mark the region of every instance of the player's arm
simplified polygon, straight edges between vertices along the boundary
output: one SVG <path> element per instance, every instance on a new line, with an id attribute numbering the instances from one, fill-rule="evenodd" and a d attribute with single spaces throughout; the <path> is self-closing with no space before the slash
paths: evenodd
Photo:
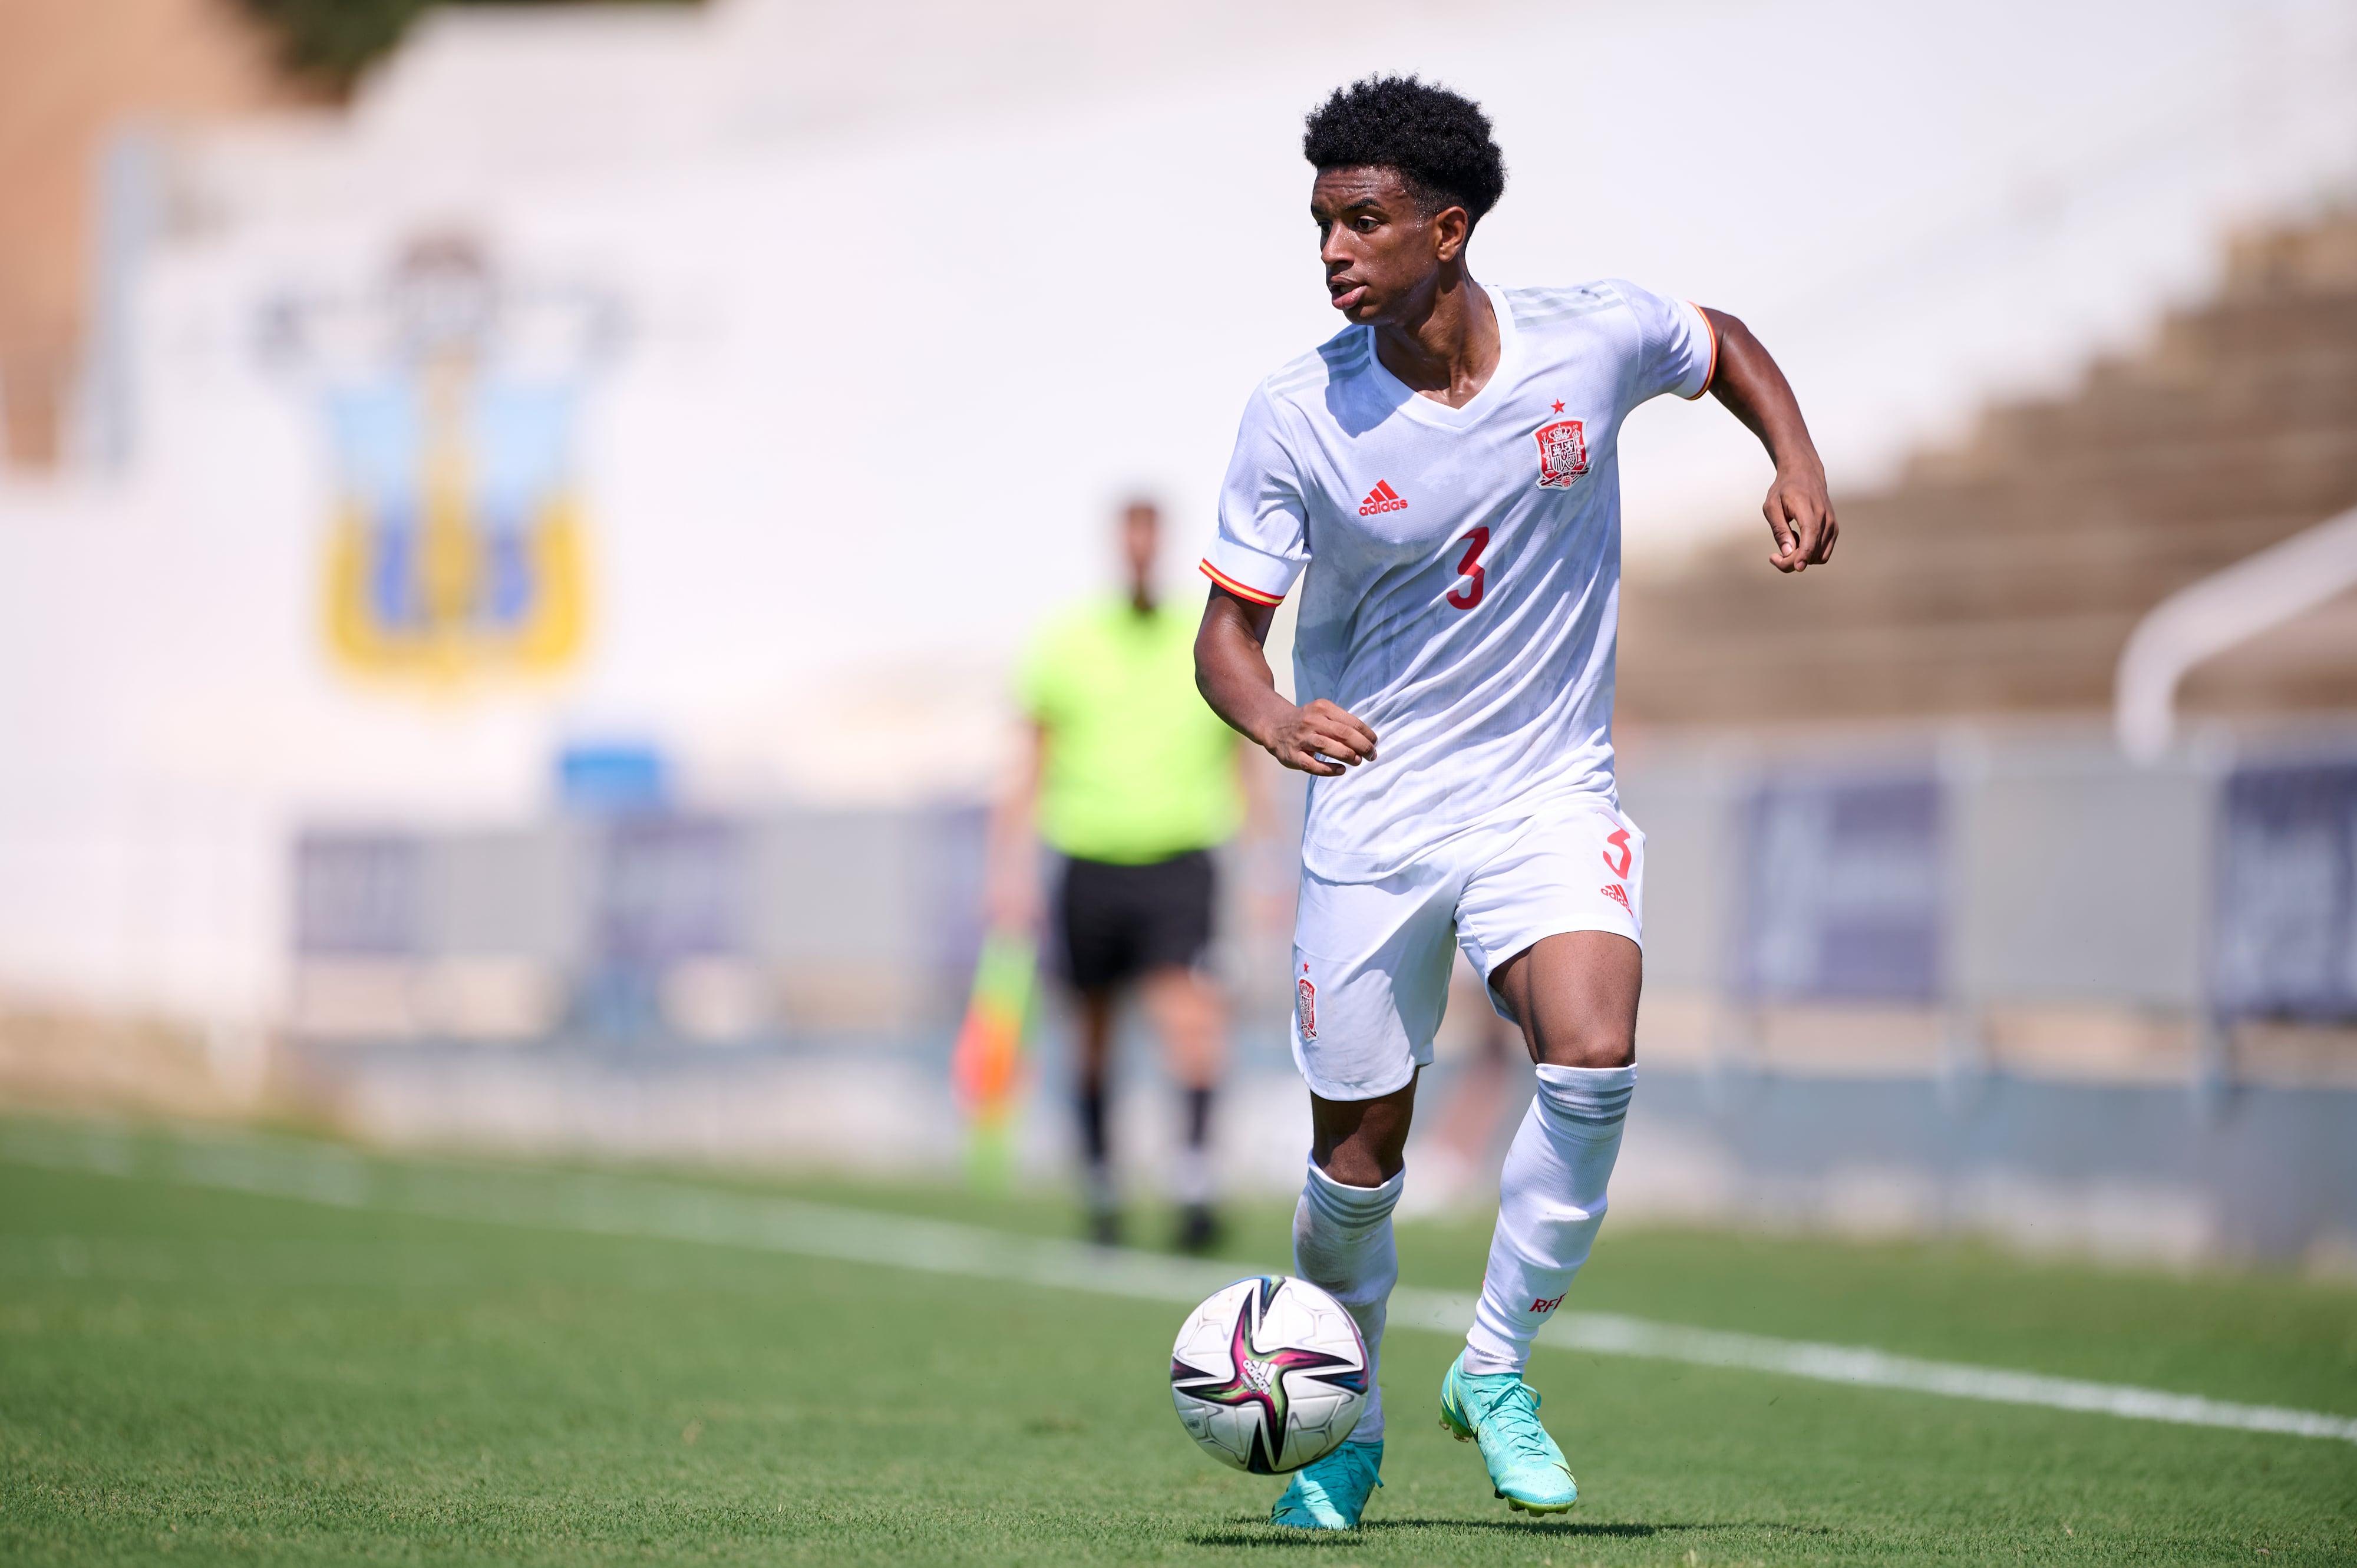
<path id="1" fill-rule="evenodd" d="M 1249 929 L 1271 940 L 1282 939 L 1291 929 L 1298 860 L 1297 844 L 1285 833 L 1269 763 L 1258 749 L 1240 743 L 1234 748 L 1244 811 L 1238 846 L 1244 892 L 1245 917 Z"/>
<path id="2" fill-rule="evenodd" d="M 1703 309 L 1717 337 L 1717 366 L 1707 388 L 1760 440 L 1775 465 L 1776 475 L 1762 508 L 1778 549 L 1770 560 L 1781 572 L 1796 573 L 1829 560 L 1839 532 L 1822 465 L 1792 389 L 1778 365 L 1741 320 L 1722 311 Z"/>
<path id="3" fill-rule="evenodd" d="M 1286 767 L 1319 776 L 1335 776 L 1375 756 L 1376 736 L 1368 726 L 1330 701 L 1320 699 L 1297 706 L 1278 693 L 1264 648 L 1275 607 L 1249 602 L 1214 585 L 1211 591 L 1194 649 L 1198 688 L 1214 713 Z"/>
<path id="4" fill-rule="evenodd" d="M 1025 725 L 1017 757 L 992 811 L 986 839 L 985 918 L 993 930 L 1029 931 L 1039 924 L 1043 902 L 1038 882 L 1038 859 L 1034 824 L 1039 789 L 1048 742 L 1047 726 L 1035 719 Z"/>

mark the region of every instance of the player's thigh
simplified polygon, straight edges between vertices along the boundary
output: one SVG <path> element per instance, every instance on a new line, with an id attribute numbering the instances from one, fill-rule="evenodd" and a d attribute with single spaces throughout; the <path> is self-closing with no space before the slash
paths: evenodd
<path id="1" fill-rule="evenodd" d="M 1168 968 L 1201 970 L 1208 962 L 1214 929 L 1217 892 L 1215 865 L 1209 853 L 1198 851 L 1140 869 L 1132 917 L 1135 924 L 1136 961 L 1141 971 L 1150 972 Z"/>
<path id="2" fill-rule="evenodd" d="M 1641 950 L 1626 937 L 1609 931 L 1582 930 L 1546 936 L 1507 961 L 1492 981 L 1509 1015 L 1519 1024 L 1533 1060 L 1555 1066 L 1598 1068 L 1623 1067 L 1635 1059 L 1634 1034 L 1641 982 Z"/>
<path id="3" fill-rule="evenodd" d="M 1135 908 L 1135 961 L 1140 973 L 1139 994 L 1163 1042 L 1172 1070 L 1181 1080 L 1199 1087 L 1209 1084 L 1218 1072 L 1222 1022 L 1220 993 L 1209 968 L 1217 891 L 1211 856 L 1200 851 L 1139 868 Z"/>
<path id="4" fill-rule="evenodd" d="M 1066 862 L 1058 902 L 1059 946 L 1065 978 L 1075 990 L 1084 993 L 1108 991 L 1134 980 L 1139 971 L 1141 902 L 1137 867 L 1074 858 Z"/>
<path id="5" fill-rule="evenodd" d="M 1201 966 L 1162 965 L 1147 969 L 1138 983 L 1137 994 L 1164 1047 L 1167 1068 L 1180 1082 L 1193 1088 L 1211 1088 L 1223 1067 L 1226 1027 L 1224 999 L 1212 976 Z"/>
<path id="6" fill-rule="evenodd" d="M 1416 869 L 1370 883 L 1335 883 L 1304 873 L 1299 897 L 1292 964 L 1296 1005 L 1292 1042 L 1296 1059 L 1314 1096 L 1332 1101 L 1358 1101 L 1388 1096 L 1412 1083 L 1417 1069 L 1431 1062 L 1432 1042 L 1444 1009 L 1453 946 L 1451 922 L 1455 888 L 1438 870 Z"/>
<path id="7" fill-rule="evenodd" d="M 1641 926 L 1644 839 L 1633 823 L 1607 801 L 1571 801 L 1544 815 L 1469 875 L 1458 909 L 1461 940 L 1502 1015 L 1520 1026 L 1534 1059 L 1558 1065 L 1614 1067 L 1631 1059 L 1635 1013 L 1641 979 Z"/>

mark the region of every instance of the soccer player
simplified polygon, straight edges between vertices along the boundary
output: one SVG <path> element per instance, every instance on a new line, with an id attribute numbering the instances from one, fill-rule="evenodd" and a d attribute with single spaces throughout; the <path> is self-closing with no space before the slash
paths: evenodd
<path id="1" fill-rule="evenodd" d="M 1467 246 L 1505 187 L 1503 161 L 1477 104 L 1412 77 L 1367 79 L 1335 93 L 1308 117 L 1305 145 L 1327 290 L 1349 327 L 1265 381 L 1246 404 L 1204 571 L 1214 583 L 1196 641 L 1197 682 L 1214 710 L 1283 765 L 1311 775 L 1296 931 L 1294 1055 L 1312 1093 L 1313 1146 L 1295 1223 L 1296 1270 L 1350 1307 L 1375 1359 L 1397 1266 L 1391 1228 L 1419 1067 L 1429 1063 L 1456 944 L 1537 1063 L 1537 1094 L 1510 1148 L 1475 1324 L 1440 1390 L 1443 1424 L 1478 1444 L 1496 1493 L 1518 1509 L 1553 1513 L 1577 1500 L 1573 1477 L 1521 1375 L 1537 1328 L 1558 1305 L 1594 1242 L 1634 1084 L 1644 838 L 1618 807 L 1610 727 L 1620 559 L 1618 432 L 1633 407 L 1657 395 L 1713 393 L 1762 441 L 1776 467 L 1764 509 L 1781 572 L 1827 561 L 1837 533 L 1821 465 L 1785 377 L 1740 321 L 1615 280 L 1550 288 L 1497 288 L 1474 281 Z M 1352 1439 L 1294 1477 L 1273 1512 L 1280 1524 L 1354 1527 L 1379 1477 L 1384 1420 L 1379 1385 Z M 1300 581 L 1294 703 L 1276 693 L 1262 647 L 1275 607 Z"/>
<path id="2" fill-rule="evenodd" d="M 1141 499 L 1122 511 L 1118 535 L 1126 579 L 1123 594 L 1092 600 L 1049 621 L 1029 648 L 1020 673 L 1020 700 L 1030 723 L 1023 768 L 992 824 L 991 918 L 1000 929 L 1035 929 L 1039 915 L 1032 826 L 1058 855 L 1051 955 L 1076 1004 L 1076 1107 L 1083 1152 L 1091 1235 L 1105 1245 L 1119 1240 L 1119 1201 L 1112 1169 L 1106 1112 L 1112 1038 L 1119 993 L 1134 983 L 1184 1093 L 1184 1139 L 1170 1187 L 1180 1209 L 1178 1245 L 1191 1251 L 1209 1248 L 1218 1232 L 1208 1149 L 1212 1103 L 1225 1047 L 1225 1003 L 1208 968 L 1216 900 L 1211 849 L 1235 832 L 1247 802 L 1243 765 L 1258 766 L 1192 688 L 1188 618 L 1155 597 L 1152 576 L 1160 537 L 1157 509 Z"/>

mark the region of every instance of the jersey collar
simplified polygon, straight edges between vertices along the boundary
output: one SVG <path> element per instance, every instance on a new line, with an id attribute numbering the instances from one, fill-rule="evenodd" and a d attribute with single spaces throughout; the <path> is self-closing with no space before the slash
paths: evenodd
<path id="1" fill-rule="evenodd" d="M 1361 328 L 1369 335 L 1369 373 L 1389 400 L 1408 416 L 1438 428 L 1462 430 L 1480 422 L 1494 409 L 1507 402 L 1521 374 L 1521 340 L 1502 289 L 1481 285 L 1491 304 L 1501 336 L 1500 360 L 1481 390 L 1463 406 L 1453 408 L 1415 392 L 1391 372 L 1373 351 L 1372 327 Z"/>

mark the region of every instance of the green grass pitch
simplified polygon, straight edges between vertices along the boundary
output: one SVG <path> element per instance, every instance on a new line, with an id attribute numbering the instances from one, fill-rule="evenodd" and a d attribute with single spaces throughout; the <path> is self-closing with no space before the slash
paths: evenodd
<path id="1" fill-rule="evenodd" d="M 2357 1444 L 2180 1427 L 1543 1349 L 1531 1374 L 1582 1485 L 1583 1503 L 1564 1523 L 1530 1522 L 1491 1499 L 1476 1455 L 1437 1428 L 1433 1391 L 1456 1345 L 1435 1333 L 1394 1333 L 1386 1349 L 1388 1480 L 1360 1532 L 1306 1538 L 1263 1523 L 1278 1482 L 1229 1473 L 1194 1449 L 1174 1418 L 1162 1373 L 1179 1312 L 1167 1305 L 713 1247 L 431 1219 L 0 1163 L 0 1562 L 533 1563 L 2357 1563 Z M 1663 1319 L 2357 1414 L 2357 1292 L 2269 1276 L 2186 1279 L 2023 1263 L 1971 1247 L 1871 1247 L 1609 1229 L 1575 1305 Z M 988 1201 L 949 1190 L 797 1182 L 766 1189 L 1033 1231 L 1067 1231 L 1073 1217 L 1049 1199 Z M 1478 1281 L 1485 1227 L 1404 1225 L 1404 1281 L 1467 1291 Z M 1249 1264 L 1283 1260 L 1286 1215 L 1273 1206 L 1242 1213 L 1232 1250 Z"/>

